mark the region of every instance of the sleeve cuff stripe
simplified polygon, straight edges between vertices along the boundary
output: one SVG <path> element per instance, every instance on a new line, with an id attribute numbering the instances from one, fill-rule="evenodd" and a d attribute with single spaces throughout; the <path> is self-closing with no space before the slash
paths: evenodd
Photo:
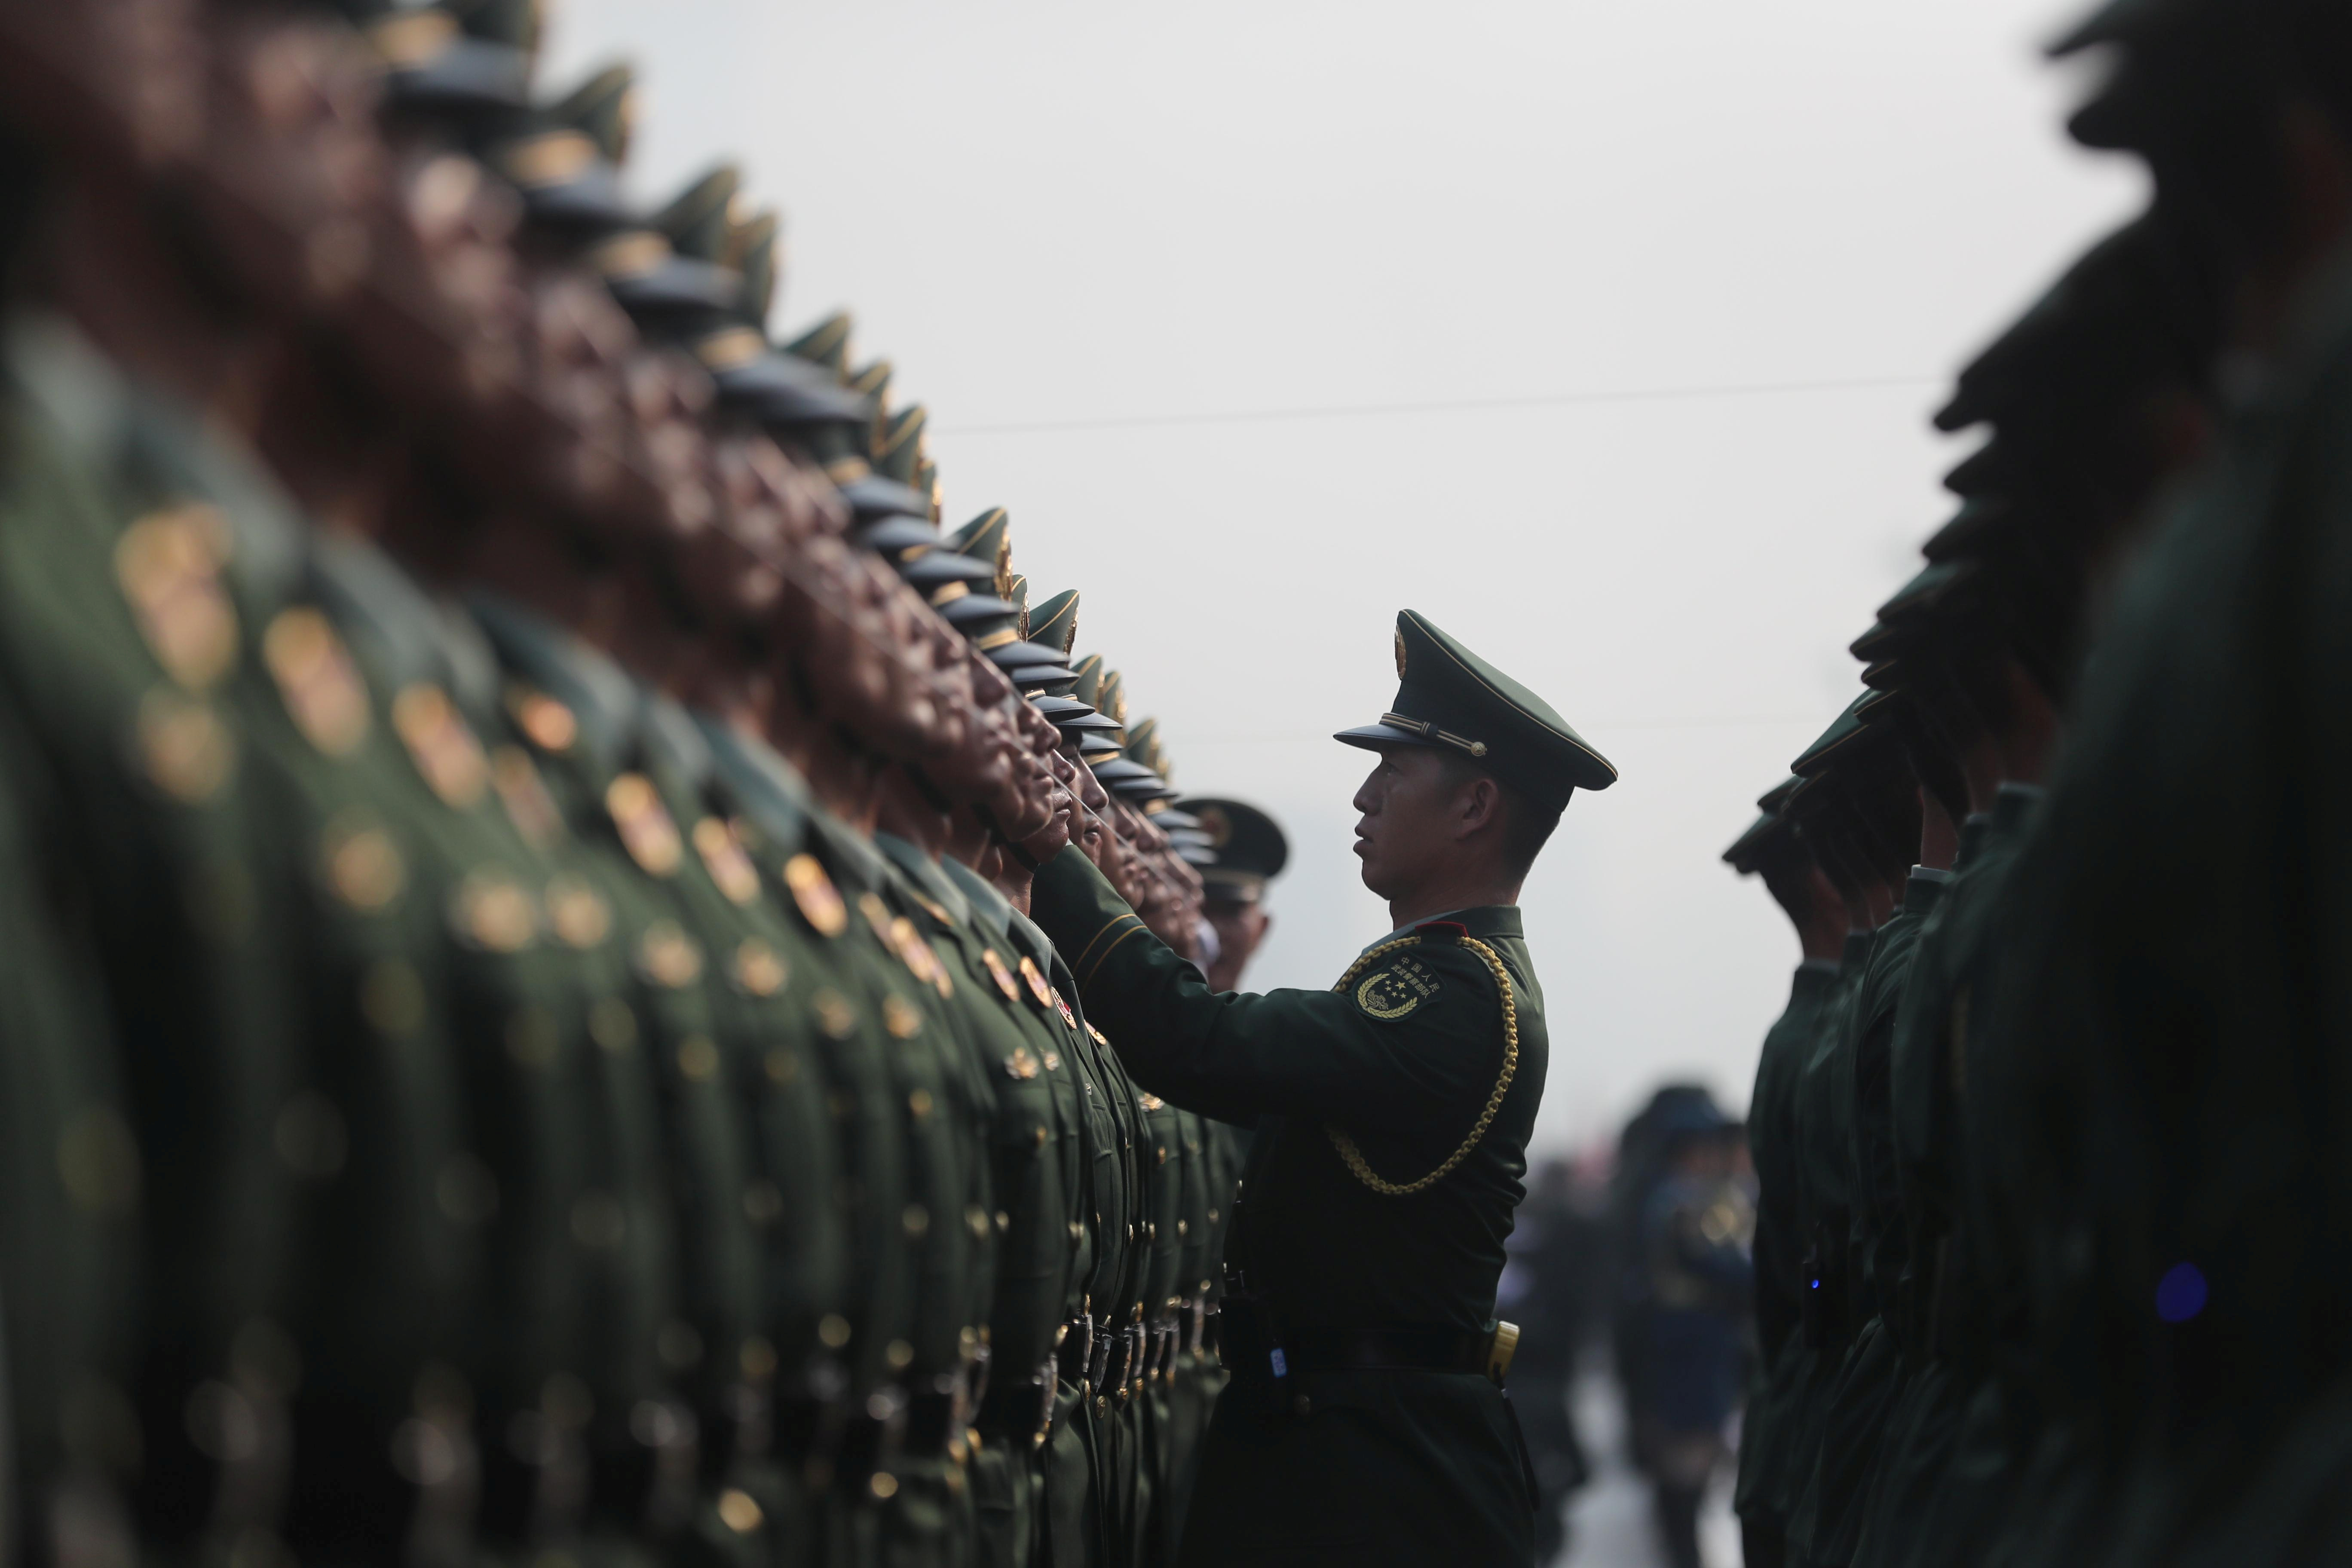
<path id="1" fill-rule="evenodd" d="M 1073 973 L 1076 973 L 1085 967 L 1088 957 L 1096 952 L 1097 946 L 1124 922 L 1132 921 L 1140 926 L 1139 917 L 1130 911 L 1122 913 L 1101 928 L 1078 953 L 1072 963 Z"/>
<path id="2" fill-rule="evenodd" d="M 1143 931 L 1145 928 L 1138 919 L 1136 923 L 1124 931 L 1103 950 L 1080 982 L 1082 994 L 1108 959 L 1126 940 Z"/>

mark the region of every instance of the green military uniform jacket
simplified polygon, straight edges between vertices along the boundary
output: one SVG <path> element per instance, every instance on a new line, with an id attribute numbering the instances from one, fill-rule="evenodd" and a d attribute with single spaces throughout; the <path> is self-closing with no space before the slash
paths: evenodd
<path id="1" fill-rule="evenodd" d="M 1869 959 L 1845 1020 L 1832 1081 L 1845 1107 L 1843 1148 L 1823 1152 L 1845 1165 L 1844 1315 L 1851 1340 L 1828 1390 L 1822 1439 L 1808 1489 L 1790 1520 L 1790 1534 L 1816 1562 L 1843 1564 L 1851 1561 L 1880 1434 L 1901 1381 L 1900 1346 L 1883 1316 L 1902 1269 L 1887 1087 L 1891 1036 L 1924 924 L 1948 876 L 1943 872 L 1915 868 L 1899 912 L 1875 933 Z"/>
<path id="2" fill-rule="evenodd" d="M 1227 1268 L 1273 1308 L 1288 1337 L 1330 1329 L 1422 1326 L 1475 1334 L 1489 1322 L 1548 1060 L 1543 1009 L 1516 908 L 1465 910 L 1375 945 L 1336 991 L 1220 994 L 1144 927 L 1090 863 L 1072 848 L 1037 873 L 1033 913 L 1070 960 L 1088 1010 L 1142 1088 L 1200 1114 L 1260 1125 L 1227 1248 Z M 1301 1371 L 1286 1409 L 1268 1408 L 1272 1372 L 1244 1361 L 1213 1417 L 1183 1539 L 1183 1562 L 1527 1563 L 1532 1559 L 1532 1505 L 1514 1424 L 1496 1386 L 1476 1372 Z M 1443 1176 L 1423 1186 L 1483 1126 L 1473 1145 Z"/>
<path id="3" fill-rule="evenodd" d="M 1813 958 L 1798 966 L 1787 1007 L 1764 1039 L 1752 1096 L 1748 1132 L 1759 1193 L 1754 1248 L 1759 1359 L 1743 1422 L 1736 1505 L 1744 1520 L 1777 1531 L 1787 1521 L 1769 1501 L 1788 1492 L 1786 1430 L 1796 1389 L 1807 1374 L 1808 1352 L 1801 1329 L 1804 1289 L 1801 1266 L 1807 1247 L 1796 1212 L 1797 1157 L 1793 1123 L 1796 1081 L 1838 973 L 1835 963 Z"/>

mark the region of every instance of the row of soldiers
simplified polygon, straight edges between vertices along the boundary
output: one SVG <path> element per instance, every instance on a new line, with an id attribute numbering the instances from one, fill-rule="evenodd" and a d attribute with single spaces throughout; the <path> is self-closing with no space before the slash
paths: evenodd
<path id="1" fill-rule="evenodd" d="M 1986 437 L 1948 479 L 1958 510 L 1925 544 L 1926 565 L 1853 646 L 1866 689 L 1797 761 L 1726 858 L 1761 878 L 1797 931 L 1805 958 L 1759 1064 L 1750 1123 L 1761 1197 L 1755 1251 L 1761 1367 L 1750 1393 L 1737 1496 L 1750 1563 L 1822 1568 L 2331 1562 L 2352 1552 L 2352 1343 L 2345 1333 L 2352 1033 L 2347 1033 L 2344 819 L 2352 566 L 2352 9 L 2332 0 L 2114 0 L 2060 47 L 2096 54 L 2101 74 L 2070 129 L 2087 146 L 2137 153 L 2153 178 L 2147 210 L 2091 250 L 1963 373 L 1937 426 Z"/>
<path id="2" fill-rule="evenodd" d="M 65 0 L 0 16 L 0 1270 L 8 1416 L 2 1556 L 95 1568 L 134 1563 L 1149 1564 L 1169 1560 L 1219 1369 L 1213 1342 L 1218 1255 L 1239 1177 L 1235 1133 L 1139 1090 L 1081 1011 L 1076 977 L 1025 910 L 1030 869 L 1074 840 L 1172 947 L 1234 977 L 1265 923 L 1251 906 L 1282 855 L 1279 832 L 1233 802 L 1181 809 L 1156 735 L 1098 656 L 1075 659 L 1077 595 L 1031 595 L 997 510 L 943 537 L 920 407 L 891 405 L 888 364 L 853 362 L 845 318 L 772 344 L 779 228 L 723 167 L 651 215 L 623 197 L 631 84 L 618 68 L 556 98 L 533 90 L 536 15 L 524 0 L 415 5 Z"/>

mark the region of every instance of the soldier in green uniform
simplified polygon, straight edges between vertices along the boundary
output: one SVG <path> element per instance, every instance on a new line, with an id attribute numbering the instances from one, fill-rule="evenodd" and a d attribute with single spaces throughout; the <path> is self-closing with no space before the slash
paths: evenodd
<path id="1" fill-rule="evenodd" d="M 1742 1421 L 1738 1479 L 1735 1496 L 1747 1562 L 1753 1568 L 1775 1568 L 1785 1560 L 1785 1520 L 1767 1501 L 1785 1490 L 1786 1479 L 1775 1472 L 1790 1453 L 1785 1435 L 1795 1389 L 1805 1381 L 1803 1256 L 1806 1249 L 1795 1211 L 1797 1178 L 1791 1097 L 1801 1059 L 1815 1036 L 1820 1013 L 1832 988 L 1846 927 L 1845 909 L 1795 826 L 1778 808 L 1801 780 L 1792 778 L 1759 801 L 1764 814 L 1726 852 L 1724 859 L 1743 875 L 1759 875 L 1796 931 L 1801 952 L 1788 1005 L 1765 1037 L 1749 1105 L 1748 1133 L 1759 1186 L 1754 1246 L 1755 1306 L 1759 1354 Z"/>
<path id="2" fill-rule="evenodd" d="M 1549 1047 L 1515 901 L 1520 881 L 1575 787 L 1606 788 L 1615 772 L 1539 700 L 1411 611 L 1396 626 L 1401 686 L 1391 712 L 1341 739 L 1381 752 L 1381 764 L 1358 795 L 1366 884 L 1388 898 L 1400 932 L 1369 950 L 1333 991 L 1220 996 L 1151 932 L 1081 855 L 1064 852 L 1037 873 L 1034 912 L 1074 961 L 1088 1008 L 1145 1085 L 1203 1114 L 1263 1122 L 1226 1253 L 1225 1356 L 1234 1376 L 1214 1415 L 1181 1550 L 1188 1563 L 1294 1561 L 1528 1563 L 1534 1496 L 1499 1376 L 1509 1348 L 1490 1316 Z"/>
<path id="3" fill-rule="evenodd" d="M 1176 802 L 1177 808 L 1196 820 L 1209 855 L 1200 867 L 1204 886 L 1203 912 L 1218 936 L 1218 948 L 1204 972 L 1212 987 L 1221 991 L 1237 991 L 1248 964 L 1271 926 L 1271 916 L 1264 902 L 1265 888 L 1287 866 L 1288 844 L 1277 823 L 1262 810 L 1238 800 L 1192 796 Z"/>
<path id="4" fill-rule="evenodd" d="M 1790 1139 L 1795 1164 L 1795 1215 L 1803 1246 L 1800 1267 L 1804 1293 L 1801 1330 L 1807 1352 L 1794 1394 L 1780 1489 L 1766 1504 L 1785 1521 L 1790 1562 L 1807 1563 L 1818 1506 L 1815 1479 L 1828 1424 L 1829 1400 L 1863 1319 L 1856 1315 L 1857 1260 L 1851 1257 L 1853 1095 L 1849 1025 L 1882 928 L 1894 917 L 1917 825 L 1889 826 L 1889 814 L 1901 816 L 1899 795 L 1881 745 L 1864 736 L 1857 712 L 1864 693 L 1801 756 L 1802 782 L 1782 802 L 1846 906 L 1847 927 L 1835 984 L 1798 1067 L 1790 1094 Z"/>
<path id="5" fill-rule="evenodd" d="M 1182 1527 L 1197 1476 L 1199 1446 L 1228 1374 L 1202 1342 L 1219 1306 L 1225 1217 L 1231 1214 L 1251 1130 L 1186 1110 L 1200 1146 L 1197 1197 L 1187 1208 L 1200 1263 L 1184 1270 L 1181 1283 L 1189 1295 L 1192 1323 L 1168 1379 L 1171 1411 L 1168 1493 L 1161 1509 L 1163 1562 L 1178 1561 Z M 1288 843 L 1276 821 L 1255 806 L 1226 797 L 1180 798 L 1174 808 L 1194 820 L 1207 853 L 1199 864 L 1203 884 L 1203 916 L 1218 940 L 1204 975 L 1214 991 L 1237 992 L 1271 924 L 1265 890 L 1288 864 Z"/>

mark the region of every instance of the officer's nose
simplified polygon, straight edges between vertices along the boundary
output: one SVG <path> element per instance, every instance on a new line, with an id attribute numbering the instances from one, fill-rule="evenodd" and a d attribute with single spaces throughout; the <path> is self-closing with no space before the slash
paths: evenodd
<path id="1" fill-rule="evenodd" d="M 1360 785 L 1350 803 L 1360 813 L 1369 816 L 1376 813 L 1379 804 L 1379 794 L 1376 787 L 1381 775 L 1380 769 L 1376 766 Z"/>

